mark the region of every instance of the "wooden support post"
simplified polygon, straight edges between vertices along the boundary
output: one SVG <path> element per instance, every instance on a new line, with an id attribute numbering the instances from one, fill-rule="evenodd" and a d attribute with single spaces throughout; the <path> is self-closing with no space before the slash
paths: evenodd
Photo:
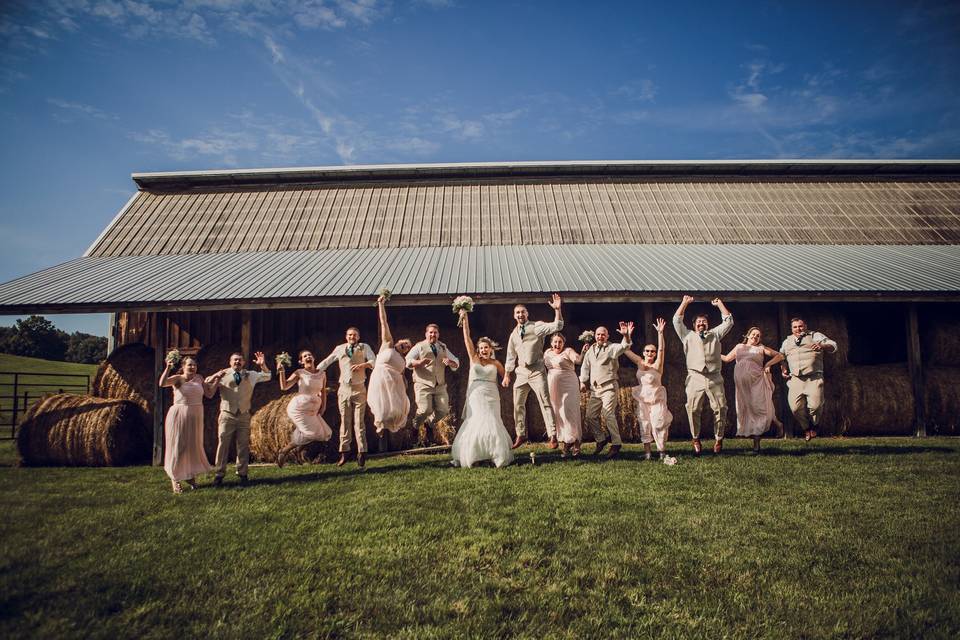
<path id="1" fill-rule="evenodd" d="M 908 369 L 912 384 L 914 403 L 914 433 L 916 437 L 925 437 L 927 434 L 925 420 L 925 394 L 924 377 L 921 356 L 917 310 L 916 303 L 909 303 L 907 311 L 907 349 Z"/>
<path id="2" fill-rule="evenodd" d="M 653 312 L 652 303 L 648 302 L 643 303 L 643 331 L 638 334 L 643 338 L 639 351 L 642 351 L 643 344 L 648 343 L 658 344 L 653 326 Z M 646 339 L 647 334 L 648 335 L 652 336 L 652 339 Z"/>
<path id="3" fill-rule="evenodd" d="M 246 361 L 249 362 L 252 356 L 251 314 L 251 309 L 245 309 L 241 311 L 241 351 L 243 354 Z"/>
<path id="4" fill-rule="evenodd" d="M 779 372 L 779 365 L 776 372 L 771 372 L 775 381 L 779 380 L 781 392 L 780 397 L 780 409 L 781 417 L 784 427 L 784 438 L 794 437 L 794 419 L 790 409 L 787 394 L 787 389 L 782 377 Z M 778 347 L 783 342 L 789 330 L 790 320 L 787 310 L 786 304 L 782 302 L 778 304 L 778 329 L 777 327 Z"/>
<path id="5" fill-rule="evenodd" d="M 153 424 L 153 451 L 152 462 L 155 467 L 163 464 L 164 448 L 163 418 L 164 412 L 163 393 L 158 383 L 160 374 L 165 366 L 165 342 L 166 332 L 161 330 L 162 318 L 160 313 L 152 312 L 149 318 L 151 333 L 151 343 L 154 349 L 153 378 L 154 399 Z"/>

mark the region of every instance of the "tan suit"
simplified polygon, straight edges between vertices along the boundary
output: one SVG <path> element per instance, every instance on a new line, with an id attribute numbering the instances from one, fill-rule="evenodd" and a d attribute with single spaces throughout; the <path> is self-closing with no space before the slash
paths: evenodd
<path id="1" fill-rule="evenodd" d="M 413 423 L 419 434 L 421 427 L 429 420 L 435 424 L 449 414 L 449 398 L 445 378 L 446 366 L 443 361 L 446 358 L 453 362 L 450 368 L 455 371 L 459 366 L 459 359 L 450 352 L 445 344 L 439 341 L 432 344 L 425 339 L 412 347 L 406 357 L 407 368 L 411 369 L 414 386 L 416 409 Z M 413 367 L 412 362 L 425 358 L 429 361 L 420 367 Z M 420 435 L 422 440 L 426 441 L 426 433 Z"/>
<path id="2" fill-rule="evenodd" d="M 237 474 L 242 477 L 248 474 L 250 430 L 250 412 L 253 389 L 256 384 L 271 380 L 271 372 L 242 370 L 240 383 L 238 385 L 232 370 L 219 379 L 220 411 L 218 419 L 218 444 L 215 461 L 215 474 L 221 477 L 225 475 L 230 447 L 235 437 L 237 450 Z"/>
<path id="3" fill-rule="evenodd" d="M 810 349 L 810 345 L 816 342 L 822 342 L 824 346 L 829 346 L 836 350 L 838 344 L 821 333 L 808 331 L 802 335 L 798 344 L 797 339 L 792 335 L 783 340 L 780 352 L 785 356 L 788 369 L 791 376 L 787 381 L 788 395 L 788 403 L 795 418 L 805 432 L 818 426 L 823 406 L 823 352 Z"/>
<path id="4" fill-rule="evenodd" d="M 601 421 L 607 429 L 612 445 L 621 445 L 622 443 L 617 422 L 616 411 L 618 404 L 619 381 L 619 357 L 630 348 L 631 343 L 625 338 L 618 344 L 607 343 L 604 347 L 594 343 L 584 354 L 581 368 L 580 381 L 589 387 L 590 393 L 586 408 L 586 423 L 593 431 L 598 446 L 607 439 L 600 429 Z"/>
<path id="5" fill-rule="evenodd" d="M 673 326 L 684 347 L 687 369 L 686 391 L 687 399 L 686 407 L 692 438 L 699 438 L 703 399 L 705 395 L 714 414 L 716 440 L 722 440 L 727 423 L 726 417 L 727 409 L 723 380 L 721 374 L 722 339 L 733 327 L 733 315 L 724 316 L 720 325 L 705 332 L 703 336 L 685 327 L 682 316 L 674 315 Z"/>
<path id="6" fill-rule="evenodd" d="M 532 390 L 542 411 L 548 437 L 556 438 L 556 427 L 549 396 L 545 366 L 543 362 L 544 342 L 545 337 L 563 329 L 563 319 L 551 323 L 539 322 L 526 322 L 522 327 L 518 325 L 511 333 L 508 340 L 505 368 L 506 372 L 515 375 L 513 394 L 515 426 L 517 436 L 526 436 L 525 414 L 527 397 Z"/>
<path id="7" fill-rule="evenodd" d="M 338 406 L 341 417 L 339 447 L 341 453 L 350 452 L 353 435 L 356 437 L 358 453 L 366 453 L 367 444 L 364 419 L 366 407 L 366 370 L 362 368 L 352 372 L 352 365 L 368 363 L 372 366 L 377 358 L 370 346 L 360 341 L 351 351 L 346 343 L 337 346 L 331 354 L 317 365 L 318 371 L 323 371 L 336 361 L 339 366 Z"/>

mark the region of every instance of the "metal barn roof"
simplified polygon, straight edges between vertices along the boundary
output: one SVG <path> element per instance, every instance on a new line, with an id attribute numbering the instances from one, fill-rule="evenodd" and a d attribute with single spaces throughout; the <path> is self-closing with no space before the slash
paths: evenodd
<path id="1" fill-rule="evenodd" d="M 603 298 L 628 300 L 661 299 L 683 292 L 715 292 L 740 299 L 787 298 L 863 299 L 881 295 L 886 299 L 915 299 L 919 293 L 960 300 L 960 246 L 920 246 L 624 245 L 594 245 L 398 248 L 95 257 L 85 257 L 0 285 L 0 313 L 183 309 L 245 307 L 319 306 L 365 304 L 384 286 L 396 296 L 395 304 L 442 303 L 459 294 L 478 295 L 486 301 L 503 301 L 541 292 L 562 291 L 571 302 Z"/>

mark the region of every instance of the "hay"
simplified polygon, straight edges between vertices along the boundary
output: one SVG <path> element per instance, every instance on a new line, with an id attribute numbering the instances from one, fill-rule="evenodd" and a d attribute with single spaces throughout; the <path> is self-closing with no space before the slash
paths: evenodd
<path id="1" fill-rule="evenodd" d="M 22 465 L 30 466 L 59 465 L 70 466 L 118 466 L 147 463 L 151 454 L 151 436 L 142 419 L 142 408 L 132 401 L 120 399 L 103 399 L 85 395 L 57 394 L 45 397 L 27 412 L 17 434 L 17 446 Z"/>
<path id="2" fill-rule="evenodd" d="M 957 366 L 960 362 L 960 330 L 954 322 L 943 322 L 929 323 L 921 335 L 922 341 L 922 357 L 925 364 L 936 366 Z"/>
<path id="3" fill-rule="evenodd" d="M 633 386 L 620 386 L 618 394 L 618 404 L 616 412 L 621 438 L 624 442 L 639 442 L 641 438 L 641 428 L 636 413 L 635 401 L 632 394 Z M 586 406 L 590 395 L 589 391 L 581 391 L 580 395 L 582 434 L 583 441 L 593 441 L 594 434 L 586 419 Z M 602 431 L 609 436 L 601 420 L 600 426 Z"/>
<path id="4" fill-rule="evenodd" d="M 960 368 L 952 367 L 931 367 L 925 371 L 925 402 L 927 433 L 931 435 L 957 435 L 960 430 Z"/>
<path id="5" fill-rule="evenodd" d="M 905 367 L 880 365 L 849 367 L 836 377 L 827 376 L 825 380 L 826 406 L 821 422 L 821 431 L 825 434 L 857 436 L 868 435 L 910 435 L 913 431 L 914 406 L 911 380 Z"/>
<path id="6" fill-rule="evenodd" d="M 294 427 L 286 413 L 287 407 L 294 393 L 291 393 L 270 401 L 256 411 L 252 416 L 250 446 L 251 456 L 258 462 L 275 463 L 280 450 L 289 444 Z M 311 443 L 304 448 L 302 457 L 306 460 L 313 460 L 319 457 L 328 461 L 336 458 L 338 442 L 337 430 L 338 420 L 331 422 L 330 409 L 330 402 L 328 397 L 328 406 L 323 416 L 334 432 L 329 441 Z M 338 416 L 335 405 L 332 414 Z"/>
<path id="7" fill-rule="evenodd" d="M 92 385 L 92 395 L 97 398 L 130 400 L 140 406 L 146 419 L 152 414 L 154 401 L 154 349 L 140 343 L 133 343 L 116 348 L 99 367 Z"/>

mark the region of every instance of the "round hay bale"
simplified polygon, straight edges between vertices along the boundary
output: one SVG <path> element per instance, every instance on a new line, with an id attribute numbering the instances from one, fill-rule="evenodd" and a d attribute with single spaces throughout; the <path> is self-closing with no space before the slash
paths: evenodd
<path id="1" fill-rule="evenodd" d="M 911 435 L 913 428 L 914 405 L 911 380 L 906 368 L 887 365 L 848 367 L 839 375 L 833 378 L 828 376 L 825 381 L 826 406 L 820 425 L 825 433 L 854 436 L 869 435 Z"/>
<path id="2" fill-rule="evenodd" d="M 954 367 L 931 367 L 925 371 L 925 401 L 927 433 L 933 435 L 957 435 L 960 430 L 960 368 Z"/>
<path id="3" fill-rule="evenodd" d="M 641 438 L 641 429 L 636 414 L 636 409 L 632 394 L 633 386 L 620 386 L 618 393 L 618 403 L 616 411 L 618 425 L 623 442 L 639 442 Z M 580 395 L 581 411 L 582 437 L 583 441 L 591 441 L 595 440 L 593 431 L 586 418 L 586 408 L 590 395 L 590 391 L 581 391 Z M 609 435 L 601 419 L 600 426 L 603 433 Z"/>
<path id="4" fill-rule="evenodd" d="M 119 399 L 132 401 L 141 407 L 144 413 L 145 419 L 152 414 L 154 401 L 154 349 L 141 343 L 133 343 L 116 348 L 98 368 L 92 386 L 91 392 L 94 397 L 106 399 Z"/>
<path id="5" fill-rule="evenodd" d="M 142 408 L 132 401 L 121 399 L 104 399 L 86 395 L 58 394 L 44 397 L 27 412 L 17 434 L 17 447 L 21 463 L 26 466 L 123 466 L 149 462 L 151 454 L 151 434 L 142 419 Z"/>
<path id="6" fill-rule="evenodd" d="M 250 446 L 251 455 L 257 462 L 275 463 L 280 450 L 289 444 L 294 427 L 286 413 L 287 408 L 293 393 L 269 401 L 252 415 Z M 335 459 L 337 453 L 338 439 L 337 431 L 338 421 L 330 422 L 330 402 L 328 397 L 328 407 L 323 416 L 334 432 L 329 441 L 311 443 L 303 450 L 303 459 L 314 460 L 319 457 L 325 460 Z M 335 406 L 333 415 L 338 415 Z"/>

